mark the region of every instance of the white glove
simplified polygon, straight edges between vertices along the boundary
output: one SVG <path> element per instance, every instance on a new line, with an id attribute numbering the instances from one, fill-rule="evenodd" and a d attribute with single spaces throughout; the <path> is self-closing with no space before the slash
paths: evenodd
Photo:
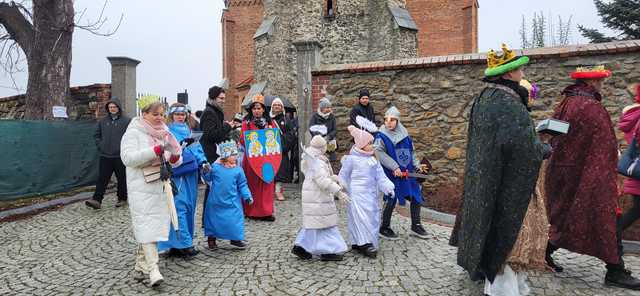
<path id="1" fill-rule="evenodd" d="M 350 203 L 351 201 L 350 197 L 345 193 L 343 191 L 339 191 L 337 194 L 338 199 L 343 202 L 346 203 Z"/>
<path id="2" fill-rule="evenodd" d="M 208 163 L 206 162 L 202 164 L 202 169 L 204 173 L 207 173 L 211 171 L 211 165 Z"/>

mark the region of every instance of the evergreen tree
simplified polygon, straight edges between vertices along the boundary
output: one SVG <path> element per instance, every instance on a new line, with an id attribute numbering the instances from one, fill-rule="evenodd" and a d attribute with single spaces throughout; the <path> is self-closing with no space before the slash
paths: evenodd
<path id="1" fill-rule="evenodd" d="M 594 0 L 599 15 L 604 26 L 620 33 L 616 36 L 607 36 L 596 29 L 588 28 L 583 26 L 579 26 L 582 35 L 587 38 L 593 43 L 609 42 L 615 40 L 621 40 L 640 39 L 640 0 L 612 0 L 608 1 L 598 0 Z"/>

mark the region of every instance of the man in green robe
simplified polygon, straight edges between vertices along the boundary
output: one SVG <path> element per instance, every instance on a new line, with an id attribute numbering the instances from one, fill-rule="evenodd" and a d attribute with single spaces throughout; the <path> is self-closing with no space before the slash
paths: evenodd
<path id="1" fill-rule="evenodd" d="M 492 50 L 488 56 L 488 64 L 483 81 L 487 84 L 474 101 L 471 109 L 467 143 L 463 198 L 450 243 L 458 248 L 457 263 L 468 271 L 473 280 L 486 279 L 485 293 L 490 295 L 494 293 L 486 290 L 505 269 L 505 263 L 514 245 L 523 222 L 529 202 L 535 187 L 544 152 L 550 153 L 548 146 L 540 142 L 527 109 L 528 91 L 518 84 L 524 76 L 522 68 L 529 60 L 527 56 L 518 57 L 503 44 L 503 53 L 500 57 Z"/>

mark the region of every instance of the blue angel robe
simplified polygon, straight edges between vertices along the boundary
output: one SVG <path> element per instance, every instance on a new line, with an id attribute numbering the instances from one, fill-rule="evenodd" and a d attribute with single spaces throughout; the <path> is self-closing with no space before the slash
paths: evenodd
<path id="1" fill-rule="evenodd" d="M 158 242 L 158 250 L 163 251 L 172 248 L 182 249 L 192 247 L 193 242 L 195 223 L 195 216 L 197 201 L 199 171 L 194 172 L 178 177 L 171 177 L 178 190 L 178 194 L 174 196 L 174 201 L 178 218 L 179 228 L 178 235 L 172 225 L 169 234 L 169 241 Z M 186 123 L 172 123 L 168 125 L 171 132 L 179 143 L 183 139 L 191 137 L 191 131 Z M 202 148 L 199 143 L 195 143 L 185 148 L 194 155 L 199 165 L 207 161 Z"/>
<path id="2" fill-rule="evenodd" d="M 252 198 L 251 193 L 247 184 L 247 180 L 241 167 L 225 168 L 221 163 L 213 163 L 211 172 L 204 175 L 205 181 L 210 182 L 211 189 L 205 205 L 204 231 L 206 236 L 211 236 L 219 239 L 232 240 L 244 240 L 244 214 L 241 199 L 248 203 Z"/>

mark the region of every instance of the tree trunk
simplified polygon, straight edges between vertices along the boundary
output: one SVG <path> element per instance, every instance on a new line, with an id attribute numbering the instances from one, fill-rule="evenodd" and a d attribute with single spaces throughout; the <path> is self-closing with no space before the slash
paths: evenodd
<path id="1" fill-rule="evenodd" d="M 26 102 L 25 119 L 53 119 L 52 106 L 64 106 L 69 94 L 69 87 L 72 53 L 72 38 L 74 27 L 74 15 L 73 0 L 33 0 L 33 41 L 30 52 L 26 52 L 28 67 L 28 83 L 26 95 Z"/>

